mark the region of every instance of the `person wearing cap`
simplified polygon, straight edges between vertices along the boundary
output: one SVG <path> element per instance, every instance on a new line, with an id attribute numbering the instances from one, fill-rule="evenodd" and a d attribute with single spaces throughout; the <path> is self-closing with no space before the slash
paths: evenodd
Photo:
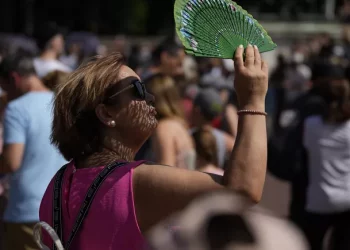
<path id="1" fill-rule="evenodd" d="M 237 133 L 237 124 L 238 120 L 237 109 L 237 102 L 234 101 L 235 93 L 231 83 L 234 80 L 229 77 L 225 78 L 223 75 L 218 77 L 211 74 L 205 74 L 201 79 L 199 86 L 202 88 L 213 88 L 217 90 L 220 94 L 225 106 L 224 108 L 223 115 L 218 117 L 214 119 L 212 123 L 213 127 L 220 129 L 231 135 L 233 137 L 235 137 Z"/>
<path id="2" fill-rule="evenodd" d="M 8 201 L 3 220 L 5 221 L 4 234 L 4 249 L 19 250 L 32 250 L 37 248 L 32 237 L 34 224 L 39 220 L 39 206 L 47 186 L 58 169 L 66 162 L 55 146 L 50 143 L 50 138 L 52 119 L 52 107 L 53 94 L 42 82 L 36 74 L 33 63 L 33 58 L 25 54 L 18 54 L 15 56 L 10 56 L 5 58 L 0 64 L 0 87 L 6 91 L 10 101 L 5 109 L 4 120 L 4 146 L 2 154 L 0 156 L 0 174 L 7 174 L 9 177 L 9 182 L 10 188 Z"/>
<path id="3" fill-rule="evenodd" d="M 56 25 L 49 23 L 50 24 L 42 25 L 40 29 L 36 31 L 35 37 L 37 45 L 40 50 L 40 56 L 34 59 L 34 64 L 37 75 L 41 78 L 45 77 L 48 74 L 56 70 L 70 73 L 72 70 L 67 66 L 58 60 L 59 56 L 63 53 L 64 47 L 64 40 L 62 32 Z"/>
<path id="4" fill-rule="evenodd" d="M 199 127 L 207 127 L 211 128 L 211 130 L 216 140 L 218 160 L 218 166 L 223 169 L 226 161 L 227 153 L 231 151 L 233 147 L 234 143 L 234 139 L 229 135 L 211 126 L 212 121 L 223 113 L 224 109 L 224 103 L 218 91 L 212 88 L 205 88 L 200 91 L 197 95 L 194 100 L 194 105 L 192 119 L 192 124 L 195 129 L 192 129 L 192 133 L 196 131 Z"/>

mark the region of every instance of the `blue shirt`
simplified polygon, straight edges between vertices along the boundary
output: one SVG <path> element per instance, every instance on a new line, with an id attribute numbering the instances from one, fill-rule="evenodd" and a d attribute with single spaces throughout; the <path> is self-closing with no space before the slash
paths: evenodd
<path id="1" fill-rule="evenodd" d="M 51 128 L 52 122 L 52 108 L 53 92 L 30 92 L 9 103 L 5 111 L 4 122 L 4 144 L 24 144 L 25 147 L 21 165 L 19 169 L 10 175 L 10 188 L 8 205 L 5 211 L 4 218 L 5 222 L 24 223 L 39 221 L 39 207 L 44 193 L 50 181 L 59 168 L 66 163 L 63 157 L 59 152 L 57 148 L 50 143 Z"/>

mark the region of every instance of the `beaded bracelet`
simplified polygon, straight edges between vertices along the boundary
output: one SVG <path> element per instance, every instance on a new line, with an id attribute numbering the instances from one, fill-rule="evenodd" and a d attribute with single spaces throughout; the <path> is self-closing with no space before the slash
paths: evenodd
<path id="1" fill-rule="evenodd" d="M 269 115 L 265 112 L 258 111 L 252 110 L 239 110 L 237 113 L 238 115 L 243 114 L 257 115 L 261 115 L 265 116 Z"/>

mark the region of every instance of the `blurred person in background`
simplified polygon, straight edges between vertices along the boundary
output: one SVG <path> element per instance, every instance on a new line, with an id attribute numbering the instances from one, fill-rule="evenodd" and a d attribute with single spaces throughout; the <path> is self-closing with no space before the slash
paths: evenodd
<path id="1" fill-rule="evenodd" d="M 9 174 L 10 188 L 8 202 L 4 216 L 5 225 L 4 232 L 4 249 L 18 250 L 37 249 L 32 237 L 34 224 L 39 220 L 39 206 L 45 190 L 51 179 L 59 168 L 66 162 L 57 149 L 50 142 L 50 138 L 52 119 L 51 107 L 53 98 L 53 93 L 44 85 L 36 74 L 33 62 L 33 58 L 18 53 L 16 56 L 10 56 L 5 58 L 0 64 L 1 82 L 1 86 L 8 94 L 11 99 L 5 110 L 4 119 L 4 148 L 0 158 L 0 174 Z"/>
<path id="2" fill-rule="evenodd" d="M 135 44 L 131 46 L 130 55 L 128 59 L 128 63 L 129 67 L 135 71 L 135 72 L 139 71 L 139 69 L 141 65 L 141 46 L 139 44 Z"/>
<path id="3" fill-rule="evenodd" d="M 312 66 L 312 88 L 284 110 L 281 116 L 280 125 L 282 129 L 273 135 L 269 141 L 268 160 L 268 169 L 272 174 L 281 179 L 291 183 L 291 199 L 289 213 L 290 219 L 297 225 L 303 229 L 305 225 L 305 220 L 307 197 L 309 163 L 307 159 L 307 153 L 303 143 L 304 137 L 304 127 L 305 121 L 308 117 L 323 115 L 326 108 L 326 104 L 322 94 L 324 84 L 333 80 L 344 79 L 345 75 L 344 69 L 342 65 L 335 64 L 329 59 L 320 59 Z M 282 164 L 285 167 L 281 168 Z"/>
<path id="4" fill-rule="evenodd" d="M 142 72 L 141 77 L 143 80 L 155 74 L 161 73 L 168 76 L 175 78 L 179 77 L 183 77 L 184 73 L 183 65 L 185 54 L 183 47 L 175 42 L 173 38 L 169 37 L 161 42 L 153 51 L 152 56 L 152 62 L 151 66 L 147 68 Z"/>
<path id="5" fill-rule="evenodd" d="M 67 35 L 65 43 L 66 47 L 66 54 L 62 54 L 60 57 L 60 61 L 67 65 L 73 70 L 74 70 L 82 63 L 93 56 L 98 55 L 101 53 L 103 54 L 104 52 L 100 50 L 101 46 L 100 40 L 96 34 L 89 32 L 81 31 L 79 32 L 73 32 Z"/>
<path id="6" fill-rule="evenodd" d="M 238 120 L 237 111 L 237 102 L 234 100 L 235 96 L 234 89 L 228 84 L 234 80 L 229 78 L 231 77 L 226 78 L 222 75 L 218 76 L 214 76 L 211 74 L 206 74 L 202 76 L 199 86 L 202 89 L 211 88 L 215 89 L 220 95 L 224 108 L 222 114 L 214 119 L 212 122 L 212 126 L 216 128 L 224 131 L 234 137 L 236 136 L 237 124 Z"/>
<path id="7" fill-rule="evenodd" d="M 183 66 L 185 55 L 183 47 L 175 42 L 175 41 L 172 37 L 168 37 L 159 44 L 152 52 L 151 65 L 143 69 L 139 70 L 141 78 L 145 81 L 155 75 L 162 74 L 172 78 L 176 81 L 175 86 L 177 88 L 176 92 L 180 92 L 179 93 L 181 100 L 181 112 L 190 113 L 187 111 L 192 110 L 192 102 L 187 100 L 183 94 L 182 91 L 186 89 L 187 83 L 183 81 L 184 79 L 184 70 Z M 150 139 L 141 147 L 135 158 L 137 160 L 146 159 L 150 159 L 150 154 L 148 153 L 151 147 L 152 148 Z M 178 85 L 186 85 L 181 87 Z"/>
<path id="8" fill-rule="evenodd" d="M 286 58 L 281 54 L 280 53 L 277 57 L 277 64 L 276 68 L 272 71 L 269 84 L 270 84 L 270 90 L 273 94 L 274 99 L 274 107 L 273 122 L 274 122 L 272 131 L 278 131 L 280 128 L 279 124 L 280 116 L 282 112 L 285 107 L 285 103 L 286 95 L 283 82 L 284 84 L 286 77 L 288 68 L 288 64 Z"/>
<path id="9" fill-rule="evenodd" d="M 200 91 L 194 100 L 194 105 L 192 117 L 192 123 L 193 129 L 191 130 L 193 134 L 197 129 L 205 127 L 209 128 L 212 132 L 215 138 L 217 147 L 218 162 L 218 166 L 222 169 L 224 168 L 228 155 L 231 152 L 234 145 L 234 138 L 228 134 L 213 127 L 212 122 L 223 113 L 224 109 L 224 104 L 219 93 L 215 89 L 211 88 L 207 88 Z"/>
<path id="10" fill-rule="evenodd" d="M 71 69 L 73 70 L 77 68 L 82 60 L 83 60 L 83 55 L 82 50 L 79 44 L 75 43 L 71 44 L 70 44 L 67 49 L 67 54 L 65 55 L 60 56 L 60 61 Z"/>
<path id="11" fill-rule="evenodd" d="M 199 77 L 198 70 L 198 66 L 196 61 L 193 56 L 186 55 L 183 61 L 184 77 L 186 81 L 189 85 L 198 83 Z"/>
<path id="12" fill-rule="evenodd" d="M 155 98 L 147 92 L 146 86 L 141 83 L 138 75 L 124 64 L 120 54 L 113 54 L 92 61 L 82 66 L 70 76 L 67 82 L 58 87 L 54 104 L 54 115 L 52 141 L 60 150 L 67 160 L 72 160 L 52 181 L 48 187 L 41 204 L 40 215 L 41 220 L 53 225 L 54 202 L 59 200 L 54 197 L 54 183 L 62 182 L 62 187 L 55 190 L 62 190 L 61 202 L 66 205 L 61 207 L 62 221 L 54 225 L 61 225 L 63 233 L 61 239 L 66 246 L 73 227 L 78 232 L 71 245 L 72 249 L 118 249 L 139 250 L 146 244 L 144 234 L 152 227 L 173 213 L 182 209 L 200 195 L 216 190 L 226 189 L 233 193 L 240 192 L 251 202 L 260 202 L 266 171 L 266 126 L 265 99 L 268 82 L 268 65 L 262 60 L 257 47 L 248 46 L 245 53 L 245 61 L 243 61 L 244 48 L 240 45 L 235 56 L 235 85 L 241 109 L 236 147 L 232 151 L 231 158 L 223 177 L 185 169 L 148 163 L 144 161 L 133 162 L 135 155 L 141 146 L 153 133 L 157 126 L 155 109 L 151 105 Z M 100 175 L 106 177 L 90 204 L 87 217 L 78 216 L 82 204 L 91 184 L 101 180 Z M 51 247 L 53 242 L 44 234 L 44 243 Z M 77 218 L 83 220 L 83 227 L 79 228 L 75 222 Z"/>
<path id="13" fill-rule="evenodd" d="M 338 66 L 338 75 L 330 78 L 323 78 L 320 93 L 326 104 L 323 114 L 309 117 L 304 122 L 303 144 L 307 151 L 308 169 L 308 184 L 306 198 L 306 211 L 304 229 L 312 250 L 317 250 L 322 249 L 325 244 L 324 240 L 328 232 L 332 230 L 330 241 L 330 249 L 337 250 L 350 249 L 350 227 L 349 223 L 350 219 L 350 116 L 350 84 L 346 76 L 345 70 Z"/>
<path id="14" fill-rule="evenodd" d="M 196 170 L 200 171 L 219 175 L 223 175 L 224 171 L 218 167 L 218 160 L 216 140 L 210 128 L 206 127 L 202 127 L 194 132 L 192 135 L 195 143 L 195 147 L 197 155 L 196 156 Z"/>
<path id="15" fill-rule="evenodd" d="M 343 0 L 343 4 L 341 8 L 340 9 L 340 17 L 342 22 L 347 25 L 350 23 L 350 1 L 348 0 Z"/>
<path id="16" fill-rule="evenodd" d="M 148 79 L 144 82 L 148 90 L 156 98 L 155 107 L 157 114 L 158 125 L 153 134 L 150 140 L 151 147 L 148 148 L 148 152 L 145 159 L 151 160 L 166 165 L 194 170 L 196 155 L 193 141 L 188 132 L 189 128 L 184 116 L 184 112 L 180 95 L 174 80 L 170 77 L 161 74 L 157 74 Z"/>
<path id="17" fill-rule="evenodd" d="M 113 51 L 118 52 L 122 54 L 127 61 L 130 55 L 129 53 L 128 40 L 126 36 L 127 35 L 119 34 L 115 36 L 113 43 Z"/>
<path id="18" fill-rule="evenodd" d="M 231 193 L 220 191 L 222 192 L 215 192 L 202 196 L 195 200 L 183 210 L 175 214 L 158 224 L 147 233 L 147 238 L 150 243 L 152 250 L 255 250 L 307 250 L 308 248 L 305 240 L 302 234 L 292 225 L 282 219 L 276 217 L 259 208 L 249 208 L 249 202 L 245 198 Z"/>
<path id="19" fill-rule="evenodd" d="M 342 30 L 342 43 L 341 45 L 343 50 L 344 56 L 344 58 L 350 61 L 350 25 L 345 25 Z"/>
<path id="20" fill-rule="evenodd" d="M 65 72 L 61 71 L 53 71 L 44 77 L 42 80 L 45 86 L 52 91 L 54 91 L 56 87 L 56 86 L 61 84 L 67 80 L 70 73 Z"/>
<path id="21" fill-rule="evenodd" d="M 52 23 L 47 23 L 49 24 L 44 24 L 39 27 L 35 32 L 35 37 L 37 45 L 40 50 L 40 56 L 34 59 L 34 64 L 37 75 L 41 78 L 45 77 L 49 73 L 53 71 L 58 70 L 66 72 L 71 72 L 71 69 L 60 61 L 58 60 L 59 56 L 63 53 L 64 49 L 64 38 L 62 32 L 56 25 Z"/>
<path id="22" fill-rule="evenodd" d="M 291 103 L 293 103 L 296 99 L 304 94 L 309 88 L 309 82 L 311 79 L 311 71 L 309 67 L 304 64 L 304 57 L 302 53 L 293 54 L 291 63 L 289 64 L 287 69 L 285 73 L 285 78 L 283 83 L 284 87 L 285 94 L 284 105 L 286 106 Z"/>
<path id="23" fill-rule="evenodd" d="M 310 66 L 314 63 L 315 63 L 317 59 L 319 56 L 320 51 L 322 47 L 321 41 L 320 40 L 320 36 L 315 36 L 311 38 L 310 37 L 309 46 L 309 52 L 308 65 Z"/>
<path id="24" fill-rule="evenodd" d="M 334 50 L 336 41 L 335 40 L 329 33 L 322 33 L 320 36 L 321 49 L 318 56 L 320 57 L 318 58 L 328 58 L 334 55 Z"/>

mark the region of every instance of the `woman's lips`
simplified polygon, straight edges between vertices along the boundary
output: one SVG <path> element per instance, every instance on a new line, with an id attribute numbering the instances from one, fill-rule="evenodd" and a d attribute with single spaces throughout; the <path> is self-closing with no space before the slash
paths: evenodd
<path id="1" fill-rule="evenodd" d="M 150 106 L 149 110 L 152 115 L 156 116 L 157 114 L 156 109 L 154 107 Z"/>

